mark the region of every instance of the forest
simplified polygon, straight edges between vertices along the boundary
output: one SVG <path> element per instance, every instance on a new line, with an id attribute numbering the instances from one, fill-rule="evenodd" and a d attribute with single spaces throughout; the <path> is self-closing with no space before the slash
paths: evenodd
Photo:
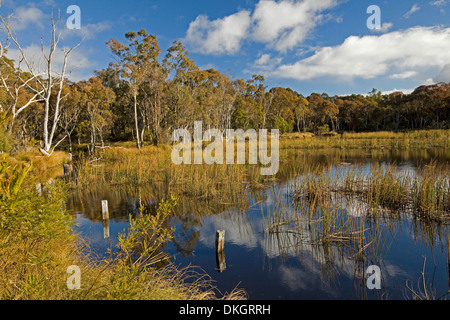
<path id="1" fill-rule="evenodd" d="M 64 50 L 64 64 L 61 72 L 51 71 L 52 56 L 58 48 L 59 39 L 55 33 L 57 23 L 53 21 L 53 39 L 49 54 L 44 53 L 47 72 L 38 73 L 9 28 L 8 22 L 4 20 L 4 24 L 9 32 L 10 42 L 15 44 L 22 55 L 21 61 L 14 61 L 8 58 L 8 47 L 2 44 L 0 63 L 0 151 L 7 152 L 30 145 L 36 146 L 45 154 L 50 154 L 58 147 L 65 147 L 71 152 L 75 146 L 84 145 L 91 152 L 108 141 L 135 141 L 138 149 L 147 144 L 154 145 L 170 142 L 171 132 L 180 128 L 192 130 L 194 121 L 202 121 L 207 128 L 230 129 L 279 129 L 281 133 L 298 132 L 324 133 L 328 131 L 341 132 L 397 131 L 425 129 L 445 129 L 450 127 L 450 83 L 442 83 L 419 86 L 410 95 L 399 92 L 384 95 L 375 89 L 366 94 L 355 94 L 344 96 L 331 96 L 326 93 L 315 93 L 305 96 L 289 88 L 278 87 L 270 88 L 265 85 L 264 75 L 254 75 L 248 79 L 232 79 L 215 69 L 201 70 L 189 56 L 187 49 L 180 41 L 175 41 L 165 54 L 161 49 L 156 36 L 149 34 L 143 29 L 138 32 L 128 32 L 125 36 L 126 42 L 122 43 L 115 39 L 108 41 L 107 46 L 115 58 L 106 69 L 96 71 L 90 79 L 77 82 L 70 81 L 65 67 L 73 48 Z"/>

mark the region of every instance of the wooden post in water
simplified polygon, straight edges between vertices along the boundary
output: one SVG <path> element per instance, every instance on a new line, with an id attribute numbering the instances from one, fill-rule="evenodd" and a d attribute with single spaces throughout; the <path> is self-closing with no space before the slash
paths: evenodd
<path id="1" fill-rule="evenodd" d="M 226 267 L 225 255 L 224 251 L 225 237 L 225 230 L 218 230 L 216 233 L 216 242 L 215 240 L 216 248 L 216 258 L 217 268 L 220 273 L 225 271 Z"/>
<path id="2" fill-rule="evenodd" d="M 106 239 L 110 237 L 109 222 L 109 214 L 108 201 L 106 200 L 102 200 L 102 215 L 103 223 L 104 239 Z"/>
<path id="3" fill-rule="evenodd" d="M 216 233 L 216 249 L 219 253 L 220 252 L 224 250 L 225 238 L 225 230 L 218 230 Z"/>
<path id="4" fill-rule="evenodd" d="M 106 200 L 102 200 L 102 216 L 103 220 L 109 220 L 109 214 L 108 201 Z"/>

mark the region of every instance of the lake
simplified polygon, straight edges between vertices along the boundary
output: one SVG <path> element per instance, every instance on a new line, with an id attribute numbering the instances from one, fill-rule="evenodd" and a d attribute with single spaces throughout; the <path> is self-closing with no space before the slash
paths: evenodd
<path id="1" fill-rule="evenodd" d="M 380 209 L 377 214 L 368 214 L 367 202 L 361 197 L 333 191 L 311 211 L 311 202 L 295 197 L 305 180 L 305 175 L 289 169 L 293 163 L 307 162 L 322 165 L 329 176 L 342 175 L 355 169 L 363 176 L 370 173 L 374 165 L 388 166 L 393 164 L 400 173 L 415 175 L 419 167 L 434 163 L 448 164 L 450 153 L 446 150 L 425 150 L 375 151 L 357 150 L 316 152 L 312 155 L 305 152 L 291 154 L 281 165 L 277 181 L 269 182 L 259 189 L 243 185 L 243 192 L 219 199 L 202 199 L 192 198 L 180 199 L 176 212 L 169 223 L 175 228 L 174 239 L 163 249 L 171 255 L 171 262 L 180 267 L 194 266 L 198 272 L 207 272 L 221 293 L 229 292 L 237 287 L 245 289 L 251 299 L 291 300 L 340 299 L 412 299 L 414 294 L 441 297 L 450 290 L 449 257 L 449 222 L 423 219 L 408 209 Z M 87 250 L 96 258 L 100 259 L 114 252 L 119 233 L 127 231 L 130 215 L 139 219 L 140 207 L 145 207 L 148 214 L 154 211 L 160 194 L 168 187 L 163 184 L 141 187 L 100 185 L 84 190 L 73 190 L 68 201 L 68 208 L 74 216 L 77 224 L 75 231 L 88 241 Z M 369 290 L 367 286 L 365 272 L 370 265 L 379 266 L 381 273 L 381 289 Z M 108 200 L 110 213 L 109 237 L 105 239 L 101 210 L 101 200 Z M 225 248 L 223 256 L 216 256 L 215 239 L 217 230 L 225 230 Z M 333 223 L 327 228 L 325 211 L 332 212 Z M 323 233 L 326 228 L 333 231 L 328 234 Z"/>

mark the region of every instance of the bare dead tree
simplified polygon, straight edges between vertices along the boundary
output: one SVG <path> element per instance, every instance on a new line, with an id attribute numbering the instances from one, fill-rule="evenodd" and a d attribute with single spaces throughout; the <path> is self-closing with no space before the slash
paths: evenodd
<path id="1" fill-rule="evenodd" d="M 23 60 L 18 61 L 18 65 L 16 68 L 12 62 L 6 59 L 5 54 L 11 43 L 11 33 L 15 36 L 13 31 L 10 26 L 9 22 L 10 16 L 6 18 L 0 17 L 3 25 L 8 32 L 6 40 L 4 42 L 0 42 L 0 61 L 2 68 L 0 70 L 0 86 L 4 87 L 7 94 L 11 100 L 7 108 L 0 106 L 0 111 L 4 113 L 5 118 L 10 117 L 10 121 L 8 129 L 11 133 L 14 123 L 14 122 L 19 114 L 32 105 L 40 100 L 40 95 L 44 92 L 35 90 L 30 84 L 35 80 L 35 76 L 24 77 L 24 75 L 21 71 L 21 64 Z M 27 99 L 23 100 L 23 90 L 34 92 Z M 19 98 L 22 99 L 20 106 Z"/>
<path id="2" fill-rule="evenodd" d="M 60 71 L 56 73 L 53 69 L 54 56 L 57 49 L 61 37 L 61 33 L 57 34 L 57 25 L 62 16 L 60 11 L 56 20 L 51 16 L 52 29 L 50 45 L 47 53 L 41 37 L 41 56 L 37 68 L 29 59 L 17 38 L 8 21 L 2 18 L 3 23 L 10 39 L 18 49 L 20 57 L 20 62 L 25 64 L 32 77 L 37 89 L 30 85 L 31 80 L 27 82 L 23 85 L 35 94 L 34 99 L 44 102 L 44 112 L 42 132 L 42 144 L 40 151 L 45 155 L 50 156 L 58 145 L 68 136 L 66 135 L 55 144 L 55 139 L 57 135 L 58 122 L 60 121 L 61 115 L 60 105 L 63 98 L 62 93 L 64 86 L 66 82 L 68 58 L 72 51 L 80 45 L 80 43 L 74 47 L 68 49 L 64 47 L 61 49 L 63 54 L 63 63 Z M 54 98 L 53 113 L 51 115 L 51 102 Z M 40 72 L 42 60 L 44 70 Z"/>

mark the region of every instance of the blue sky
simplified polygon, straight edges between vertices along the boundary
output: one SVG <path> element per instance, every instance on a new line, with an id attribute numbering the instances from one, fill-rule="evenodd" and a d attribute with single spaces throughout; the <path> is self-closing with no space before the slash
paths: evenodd
<path id="1" fill-rule="evenodd" d="M 177 1 L 145 1 L 139 0 L 117 1 L 96 0 L 66 1 L 45 0 L 41 1 L 13 0 L 2 0 L 0 11 L 1 16 L 14 15 L 13 24 L 19 39 L 28 54 L 35 60 L 39 60 L 40 37 L 48 38 L 50 15 L 60 9 L 64 14 L 60 27 L 63 33 L 61 44 L 70 46 L 84 39 L 71 57 L 72 80 L 79 80 L 92 76 L 93 70 L 105 68 L 113 58 L 105 44 L 112 37 L 124 43 L 124 34 L 129 31 L 137 31 L 144 27 L 148 33 L 157 35 L 162 52 L 161 60 L 174 40 L 181 40 L 188 50 L 192 59 L 202 68 L 214 68 L 231 77 L 248 79 L 254 74 L 265 75 L 267 87 L 281 86 L 288 87 L 307 96 L 314 92 L 342 95 L 353 93 L 366 93 L 375 88 L 384 92 L 396 90 L 409 91 L 422 84 L 430 84 L 442 81 L 450 82 L 450 0 L 411 1 L 407 0 L 277 0 L 217 1 L 211 0 Z M 65 12 L 70 5 L 78 5 L 81 10 L 81 30 L 67 30 L 64 23 L 70 15 Z M 367 26 L 367 21 L 371 15 L 366 12 L 369 5 L 377 5 L 381 10 L 381 30 L 370 30 Z M 8 53 L 13 57 L 18 52 L 11 46 Z"/>

